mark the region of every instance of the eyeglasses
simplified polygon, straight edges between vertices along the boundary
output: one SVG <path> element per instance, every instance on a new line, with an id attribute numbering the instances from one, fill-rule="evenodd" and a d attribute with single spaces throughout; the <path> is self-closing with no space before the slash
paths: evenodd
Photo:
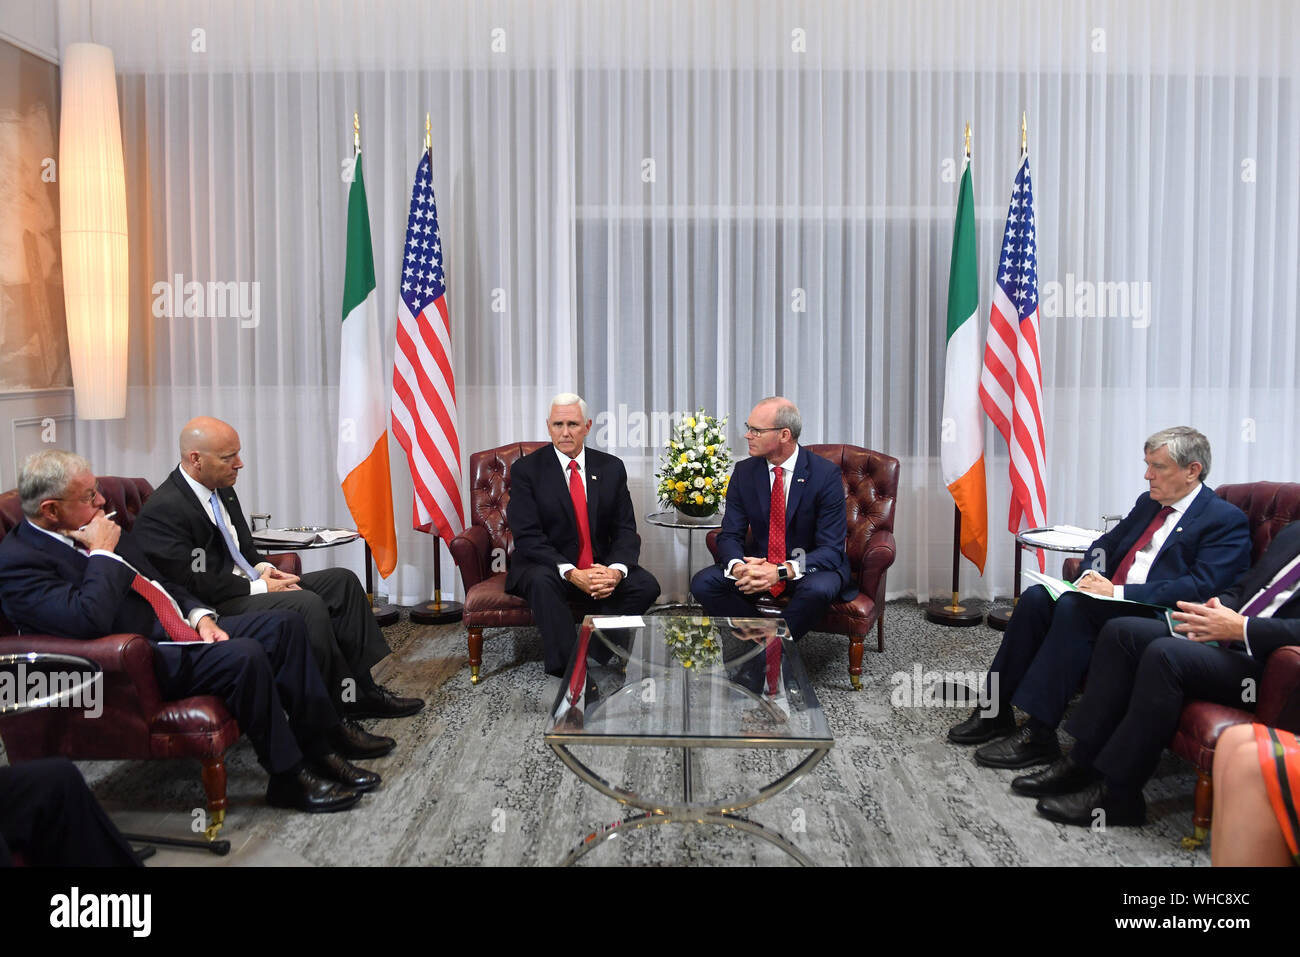
<path id="1" fill-rule="evenodd" d="M 784 427 L 771 427 L 763 428 L 755 427 L 746 422 L 744 423 L 745 429 L 745 434 L 761 435 L 766 432 L 783 430 Z"/>
<path id="2" fill-rule="evenodd" d="M 97 498 L 104 497 L 102 489 L 98 481 L 93 488 L 83 495 L 70 498 L 57 499 L 60 501 L 68 501 L 86 505 L 93 504 Z"/>

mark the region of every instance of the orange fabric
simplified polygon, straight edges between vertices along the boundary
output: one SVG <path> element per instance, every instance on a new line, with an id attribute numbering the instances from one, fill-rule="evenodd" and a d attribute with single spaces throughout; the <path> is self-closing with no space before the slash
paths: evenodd
<path id="1" fill-rule="evenodd" d="M 1297 803 L 1300 798 L 1300 744 L 1293 733 L 1255 724 L 1254 729 L 1260 763 L 1268 797 L 1293 859 L 1300 864 L 1300 849 L 1297 818 Z"/>
<path id="2" fill-rule="evenodd" d="M 380 436 L 367 458 L 350 472 L 342 484 L 342 490 L 359 532 L 369 545 L 381 577 L 387 578 L 396 567 L 397 549 L 392 502 L 387 431 Z"/>
<path id="3" fill-rule="evenodd" d="M 984 459 L 982 454 L 966 473 L 947 487 L 962 515 L 960 552 L 983 573 L 986 561 L 988 536 L 987 517 L 987 498 Z"/>

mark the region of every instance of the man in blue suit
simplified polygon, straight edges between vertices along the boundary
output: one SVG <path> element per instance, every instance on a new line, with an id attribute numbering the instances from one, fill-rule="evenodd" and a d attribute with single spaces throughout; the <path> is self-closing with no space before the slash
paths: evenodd
<path id="1" fill-rule="evenodd" d="M 20 630 L 86 640 L 114 633 L 139 633 L 154 643 L 153 667 L 164 700 L 209 694 L 221 697 L 271 776 L 266 798 L 271 805 L 315 812 L 346 810 L 381 782 L 378 775 L 355 766 L 337 752 L 350 744 L 314 664 L 302 618 L 284 610 L 221 617 L 175 584 L 163 583 L 141 549 L 102 511 L 105 501 L 86 459 L 57 449 L 29 455 L 19 474 L 19 492 L 25 517 L 0 544 L 0 607 Z"/>
<path id="2" fill-rule="evenodd" d="M 802 637 L 817 623 L 834 599 L 850 600 L 857 595 L 845 549 L 847 529 L 846 502 L 840 470 L 826 460 L 797 445 L 802 423 L 797 407 L 785 397 L 769 397 L 759 402 L 748 417 L 745 434 L 750 457 L 736 465 L 728 483 L 722 527 L 717 539 L 719 562 L 695 575 L 690 590 L 709 615 L 723 617 L 754 617 L 756 600 L 764 596 L 789 596 L 783 614 L 794 640 Z"/>
<path id="3" fill-rule="evenodd" d="M 1204 434 L 1185 426 L 1155 432 L 1144 445 L 1149 491 L 1138 498 L 1131 512 L 1112 530 L 1094 541 L 1083 558 L 1087 569 L 1075 583 L 1084 594 L 1065 593 L 1055 602 L 1043 586 L 1033 586 L 1021 596 L 990 669 L 986 694 L 996 709 L 976 710 L 969 719 L 951 728 L 947 737 L 956 744 L 975 744 L 1010 734 L 975 751 L 976 762 L 989 767 L 1017 768 L 1054 761 L 1060 754 L 1055 729 L 1088 670 L 1096 637 L 1110 619 L 1135 614 L 1134 602 L 1171 608 L 1178 601 L 1199 602 L 1224 590 L 1249 565 L 1251 544 L 1246 516 L 1203 484 L 1210 470 L 1210 446 Z M 1029 714 L 1029 719 L 1017 730 L 1011 709 L 1012 704 Z M 1091 596 L 1122 598 L 1127 602 L 1104 601 Z"/>

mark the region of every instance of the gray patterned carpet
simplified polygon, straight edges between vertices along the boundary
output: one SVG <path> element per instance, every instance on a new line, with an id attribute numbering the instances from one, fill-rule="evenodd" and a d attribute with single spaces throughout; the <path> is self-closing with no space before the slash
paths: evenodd
<path id="1" fill-rule="evenodd" d="M 550 865 L 560 862 L 582 836 L 630 813 L 578 780 L 541 741 L 546 709 L 539 637 L 534 629 L 489 631 L 485 646 L 483 683 L 473 688 L 468 680 L 464 631 L 461 626 L 417 627 L 404 620 L 386 631 L 396 653 L 378 667 L 376 676 L 398 691 L 424 694 L 429 706 L 417 717 L 374 724 L 400 741 L 394 754 L 367 765 L 383 775 L 385 784 L 348 814 L 308 815 L 270 809 L 263 802 L 266 779 L 245 740 L 229 754 L 230 809 L 223 834 L 235 847 L 226 859 L 190 851 L 160 851 L 153 864 L 220 866 L 258 864 L 367 865 Z M 948 744 L 943 732 L 965 712 L 945 707 L 893 707 L 891 675 L 914 670 L 979 671 L 990 661 L 1000 636 L 984 627 L 951 630 L 928 624 L 914 601 L 897 601 L 888 605 L 885 654 L 867 649 L 862 693 L 849 690 L 846 640 L 835 636 L 811 634 L 799 647 L 836 737 L 835 747 L 818 768 L 789 791 L 748 811 L 750 818 L 787 836 L 817 863 L 828 865 L 1209 865 L 1208 849 L 1184 852 L 1178 842 L 1190 829 L 1194 772 L 1168 752 L 1148 789 L 1149 823 L 1144 827 L 1095 831 L 1054 825 L 1035 814 L 1032 801 L 1009 791 L 1014 772 L 978 768 L 969 749 Z M 81 768 L 114 819 L 127 830 L 185 834 L 203 798 L 196 765 L 178 762 L 87 762 Z M 738 865 L 791 863 L 781 851 L 750 835 L 714 827 L 670 825 L 625 832 L 584 857 L 583 864 L 637 866 L 691 864 Z M 721 793 L 744 790 L 740 782 L 774 778 L 794 760 L 789 752 L 714 752 L 700 774 Z M 588 750 L 594 768 L 616 778 L 625 773 L 662 778 L 665 791 L 681 778 L 676 753 L 642 754 L 619 763 L 614 749 Z"/>

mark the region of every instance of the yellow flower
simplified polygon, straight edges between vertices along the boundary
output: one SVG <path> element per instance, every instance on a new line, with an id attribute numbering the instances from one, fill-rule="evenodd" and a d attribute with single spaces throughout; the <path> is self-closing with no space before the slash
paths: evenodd
<path id="1" fill-rule="evenodd" d="M 711 445 L 706 447 L 706 452 L 709 456 L 713 456 L 715 453 L 715 446 Z"/>
<path id="2" fill-rule="evenodd" d="M 694 495 L 694 499 L 696 504 L 704 504 L 704 498 L 701 493 L 696 492 Z"/>
<path id="3" fill-rule="evenodd" d="M 682 452 L 679 458 L 679 463 L 685 463 L 689 461 L 689 456 L 687 452 Z"/>
<path id="4" fill-rule="evenodd" d="M 683 481 L 678 481 L 674 487 L 677 492 L 685 492 L 687 487 L 686 483 Z"/>
<path id="5" fill-rule="evenodd" d="M 694 417 L 688 417 L 686 420 L 686 425 L 690 428 L 694 429 L 697 423 Z"/>
<path id="6" fill-rule="evenodd" d="M 705 487 L 712 488 L 714 483 L 712 477 L 704 477 Z"/>

